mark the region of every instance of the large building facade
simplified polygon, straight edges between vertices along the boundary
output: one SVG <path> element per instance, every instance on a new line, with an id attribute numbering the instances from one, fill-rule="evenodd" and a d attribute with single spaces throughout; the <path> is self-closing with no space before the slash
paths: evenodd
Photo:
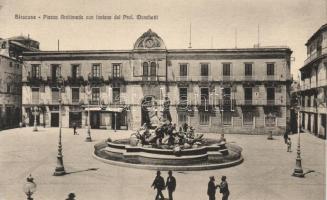
<path id="1" fill-rule="evenodd" d="M 0 39 L 0 130 L 10 128 L 17 127 L 21 119 L 21 103 L 22 97 L 21 90 L 22 68 L 22 62 L 21 57 L 23 51 L 37 51 L 39 47 L 39 43 L 27 37 L 22 36 L 19 36 L 6 39 Z"/>
<path id="2" fill-rule="evenodd" d="M 300 69 L 301 77 L 300 85 L 300 89 L 299 93 L 301 97 L 301 125 L 303 129 L 319 137 L 326 139 L 327 127 L 327 24 L 325 24 L 310 37 L 306 44 L 307 50 L 307 58 L 304 63 L 304 66 Z"/>
<path id="3" fill-rule="evenodd" d="M 179 126 L 186 122 L 195 128 L 199 132 L 213 132 L 263 134 L 269 131 L 279 134 L 286 132 L 289 119 L 289 95 L 292 79 L 290 73 L 290 57 L 292 52 L 288 47 L 272 48 L 216 49 L 167 49 L 162 39 L 154 32 L 149 30 L 136 40 L 132 50 L 76 51 L 50 51 L 30 52 L 24 53 L 23 84 L 22 90 L 23 96 L 23 114 L 25 123 L 32 125 L 34 119 L 32 111 L 34 106 L 38 106 L 41 111 L 37 118 L 38 124 L 46 126 L 59 126 L 59 96 L 62 100 L 62 127 L 70 127 L 74 122 L 84 128 L 88 122 L 88 113 L 90 113 L 90 124 L 92 128 L 121 129 L 137 129 L 154 114 L 162 116 L 168 104 L 172 122 Z"/>

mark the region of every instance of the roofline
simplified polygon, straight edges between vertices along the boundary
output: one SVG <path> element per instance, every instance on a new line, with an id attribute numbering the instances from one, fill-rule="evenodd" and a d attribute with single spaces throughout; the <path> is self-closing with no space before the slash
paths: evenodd
<path id="1" fill-rule="evenodd" d="M 241 48 L 219 49 L 144 49 L 122 50 L 75 50 L 53 51 L 45 51 L 27 52 L 23 52 L 24 57 L 25 56 L 34 55 L 63 54 L 88 54 L 97 53 L 101 54 L 110 53 L 138 53 L 147 52 L 156 53 L 160 52 L 175 53 L 200 53 L 204 52 L 211 53 L 232 53 L 253 52 L 286 52 L 291 54 L 292 50 L 288 47 L 261 47 L 259 48 Z"/>
<path id="2" fill-rule="evenodd" d="M 327 30 L 327 23 L 323 25 L 310 37 L 305 44 L 306 46 L 314 39 L 315 39 L 316 36 L 320 33 L 325 30 Z"/>

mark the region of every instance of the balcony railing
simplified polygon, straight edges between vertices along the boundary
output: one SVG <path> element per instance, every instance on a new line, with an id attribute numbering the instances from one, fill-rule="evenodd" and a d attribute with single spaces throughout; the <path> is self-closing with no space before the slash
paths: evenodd
<path id="1" fill-rule="evenodd" d="M 158 81 L 159 79 L 159 77 L 157 76 L 142 76 L 142 81 Z"/>
<path id="2" fill-rule="evenodd" d="M 305 65 L 309 63 L 313 60 L 320 56 L 321 55 L 327 53 L 327 48 L 325 48 L 327 47 L 323 48 L 320 50 L 317 49 L 315 52 L 316 53 L 311 54 L 304 62 Z"/>

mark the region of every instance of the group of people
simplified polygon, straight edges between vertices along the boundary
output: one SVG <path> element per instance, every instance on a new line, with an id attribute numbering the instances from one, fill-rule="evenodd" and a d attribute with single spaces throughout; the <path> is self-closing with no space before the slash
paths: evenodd
<path id="1" fill-rule="evenodd" d="M 196 135 L 195 135 L 193 127 L 189 127 L 187 123 L 184 123 L 182 127 L 179 128 L 179 131 L 177 131 L 176 126 L 177 125 L 170 122 L 166 123 L 164 123 L 160 126 L 153 128 L 154 127 L 149 127 L 146 123 L 139 129 L 135 135 L 140 141 L 142 145 L 146 145 L 155 144 L 159 146 L 163 144 L 167 144 L 169 146 L 179 145 L 183 145 L 186 143 L 190 145 L 192 145 L 197 142 L 201 141 L 203 136 L 202 134 Z"/>
<path id="2" fill-rule="evenodd" d="M 173 200 L 173 192 L 175 191 L 176 187 L 176 180 L 174 176 L 173 177 L 172 172 L 170 169 L 168 172 L 168 176 L 165 183 L 165 179 L 161 176 L 161 172 L 157 170 L 157 174 L 151 186 L 152 187 L 157 190 L 156 197 L 155 195 L 155 200 L 163 200 L 165 199 L 163 193 L 161 192 L 167 188 L 168 192 L 169 200 Z M 211 176 L 208 184 L 207 195 L 209 196 L 209 200 L 215 200 L 216 192 L 217 188 L 219 188 L 219 190 L 222 195 L 222 200 L 228 200 L 228 198 L 230 194 L 227 181 L 226 180 L 226 176 L 222 176 L 220 184 L 216 185 L 214 176 Z"/>
<path id="3" fill-rule="evenodd" d="M 168 172 L 168 176 L 166 182 L 165 182 L 163 177 L 161 176 L 161 172 L 159 171 L 157 171 L 157 175 L 154 180 L 151 186 L 152 187 L 157 190 L 157 193 L 155 199 L 156 200 L 163 199 L 161 200 L 165 199 L 163 194 L 162 191 L 163 189 L 164 191 L 166 187 L 167 188 L 169 197 L 169 200 L 173 200 L 173 192 L 175 191 L 176 187 L 176 180 L 174 176 L 173 177 L 172 172 L 170 169 Z"/>
<path id="4" fill-rule="evenodd" d="M 222 176 L 221 181 L 221 183 L 217 185 L 215 184 L 215 180 L 214 176 L 211 176 L 208 184 L 207 195 L 209 196 L 209 200 L 215 200 L 216 194 L 216 189 L 219 188 L 219 191 L 222 195 L 222 200 L 228 200 L 228 198 L 230 194 L 228 187 L 228 184 L 226 180 L 226 176 Z"/>

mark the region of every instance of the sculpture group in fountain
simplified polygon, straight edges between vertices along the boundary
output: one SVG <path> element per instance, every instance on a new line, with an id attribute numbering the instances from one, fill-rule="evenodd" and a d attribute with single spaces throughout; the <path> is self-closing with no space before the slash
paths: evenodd
<path id="1" fill-rule="evenodd" d="M 161 117 L 158 117 L 158 113 L 153 111 L 156 109 L 150 108 L 148 114 L 148 122 L 144 123 L 142 127 L 134 133 L 131 136 L 130 144 L 133 146 L 143 146 L 148 145 L 152 147 L 162 148 L 167 147 L 165 148 L 182 149 L 196 147 L 202 143 L 203 134 L 195 134 L 193 128 L 186 123 L 184 123 L 182 127 L 179 127 L 179 130 L 176 129 L 176 124 L 172 124 L 171 120 L 171 116 L 169 110 L 169 100 L 166 96 L 164 104 L 164 108 L 161 114 Z"/>

